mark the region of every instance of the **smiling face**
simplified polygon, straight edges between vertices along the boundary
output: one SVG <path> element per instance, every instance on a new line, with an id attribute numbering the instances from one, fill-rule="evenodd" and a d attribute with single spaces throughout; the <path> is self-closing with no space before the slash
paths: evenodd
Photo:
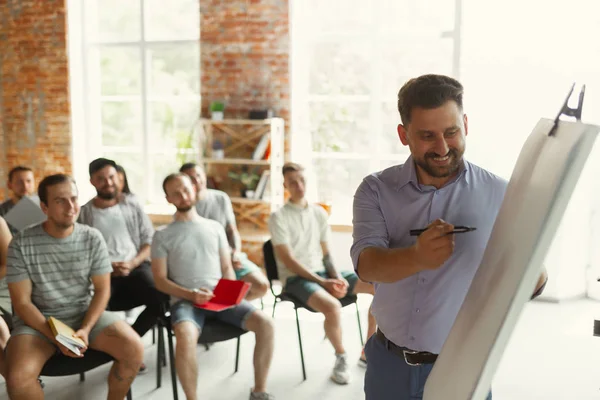
<path id="1" fill-rule="evenodd" d="M 95 187 L 98 197 L 105 200 L 111 200 L 117 197 L 119 190 L 118 186 L 119 178 L 116 170 L 112 165 L 108 165 L 103 168 L 93 173 L 93 174 L 90 180 L 91 184 Z"/>
<path id="2" fill-rule="evenodd" d="M 195 167 L 184 170 L 181 172 L 189 177 L 194 188 L 196 194 L 199 194 L 203 192 L 207 189 L 207 179 L 205 171 L 199 166 L 195 166 Z"/>
<path id="3" fill-rule="evenodd" d="M 441 187 L 456 175 L 461 165 L 466 145 L 465 139 L 468 133 L 468 119 L 456 102 L 448 101 L 439 107 L 430 109 L 416 107 L 412 109 L 409 125 L 398 125 L 398 132 L 401 142 L 409 147 L 414 161 L 417 167 L 418 178 L 421 184 L 430 185 Z"/>
<path id="4" fill-rule="evenodd" d="M 78 199 L 78 191 L 74 182 L 70 180 L 53 185 L 46 188 L 47 192 L 47 204 L 41 202 L 40 204 L 43 211 L 47 216 L 49 222 L 59 229 L 68 229 L 72 227 L 76 221 L 80 210 Z"/>

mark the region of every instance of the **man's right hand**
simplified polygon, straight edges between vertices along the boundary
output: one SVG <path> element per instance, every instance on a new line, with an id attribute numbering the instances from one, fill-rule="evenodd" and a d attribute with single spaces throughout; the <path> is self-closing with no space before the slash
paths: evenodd
<path id="1" fill-rule="evenodd" d="M 426 229 L 418 238 L 414 248 L 418 264 L 424 269 L 430 270 L 439 268 L 444 262 L 448 260 L 453 253 L 454 249 L 454 234 L 449 234 L 455 227 L 439 218 L 429 225 Z"/>
<path id="2" fill-rule="evenodd" d="M 207 302 L 214 297 L 214 293 L 213 292 L 209 290 L 204 288 L 200 288 L 195 292 L 193 294 L 192 302 L 199 305 L 203 304 Z"/>
<path id="3" fill-rule="evenodd" d="M 347 287 L 344 281 L 339 279 L 327 279 L 323 282 L 322 286 L 326 291 L 336 298 L 340 299 L 346 296 L 347 292 Z"/>

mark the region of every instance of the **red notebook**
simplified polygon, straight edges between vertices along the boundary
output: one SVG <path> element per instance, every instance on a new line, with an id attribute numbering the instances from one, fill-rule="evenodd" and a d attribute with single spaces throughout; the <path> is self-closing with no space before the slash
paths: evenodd
<path id="1" fill-rule="evenodd" d="M 240 304 L 245 297 L 251 286 L 251 284 L 247 282 L 235 280 L 220 279 L 214 290 L 213 289 L 214 296 L 211 300 L 203 304 L 195 304 L 196 307 L 212 311 L 222 311 Z"/>

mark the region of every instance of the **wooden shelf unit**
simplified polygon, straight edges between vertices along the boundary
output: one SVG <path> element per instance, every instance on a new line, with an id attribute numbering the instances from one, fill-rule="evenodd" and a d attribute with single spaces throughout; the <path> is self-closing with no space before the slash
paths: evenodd
<path id="1" fill-rule="evenodd" d="M 221 120 L 201 119 L 200 124 L 202 131 L 200 136 L 202 153 L 200 161 L 205 167 L 208 176 L 214 178 L 218 185 L 218 189 L 227 192 L 231 198 L 236 219 L 241 232 L 268 232 L 267 224 L 270 213 L 280 208 L 284 203 L 283 180 L 281 173 L 284 161 L 284 121 L 281 117 L 262 120 L 230 119 Z M 241 185 L 228 178 L 229 171 L 242 169 L 252 170 L 260 177 L 264 171 L 269 171 L 268 195 L 261 199 L 256 199 L 241 197 Z M 258 143 L 264 135 L 268 135 L 270 142 L 270 152 L 268 160 L 252 160 L 252 155 Z M 217 139 L 223 146 L 224 158 L 214 158 L 213 145 Z"/>

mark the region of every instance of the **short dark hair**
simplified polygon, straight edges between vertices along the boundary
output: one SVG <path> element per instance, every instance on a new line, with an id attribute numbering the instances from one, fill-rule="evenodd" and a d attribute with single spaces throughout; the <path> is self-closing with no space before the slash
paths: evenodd
<path id="1" fill-rule="evenodd" d="M 200 166 L 196 163 L 192 162 L 186 162 L 180 167 L 179 172 L 183 172 L 187 170 L 195 168 Z M 201 166 L 200 168 L 202 168 Z"/>
<path id="2" fill-rule="evenodd" d="M 288 162 L 283 165 L 282 170 L 282 174 L 284 177 L 286 173 L 291 172 L 299 172 L 304 170 L 304 168 L 299 164 L 292 162 Z"/>
<path id="3" fill-rule="evenodd" d="M 14 175 L 20 172 L 32 172 L 33 174 L 33 170 L 30 168 L 25 166 L 19 165 L 14 167 L 9 171 L 8 178 L 9 183 L 13 179 Z"/>
<path id="4" fill-rule="evenodd" d="M 39 183 L 38 190 L 38 194 L 40 201 L 46 205 L 48 205 L 48 188 L 55 185 L 63 183 L 68 182 L 76 183 L 74 179 L 70 176 L 62 173 L 60 174 L 56 174 L 47 176 Z"/>
<path id="5" fill-rule="evenodd" d="M 89 164 L 89 172 L 90 178 L 96 172 L 107 166 L 111 166 L 117 169 L 117 165 L 116 162 L 110 159 L 104 158 L 98 158 L 94 160 Z"/>
<path id="6" fill-rule="evenodd" d="M 181 172 L 177 172 L 179 173 L 172 173 L 167 176 L 163 181 L 162 187 L 165 194 L 166 195 L 168 195 L 166 188 L 167 184 L 172 180 L 177 178 L 178 177 L 184 177 L 189 179 L 187 175 Z"/>
<path id="7" fill-rule="evenodd" d="M 430 74 L 411 79 L 403 85 L 398 94 L 398 110 L 403 124 L 406 125 L 410 123 L 412 109 L 418 107 L 428 109 L 440 107 L 448 101 L 454 101 L 462 111 L 463 105 L 463 87 L 456 79 L 442 75 Z"/>

